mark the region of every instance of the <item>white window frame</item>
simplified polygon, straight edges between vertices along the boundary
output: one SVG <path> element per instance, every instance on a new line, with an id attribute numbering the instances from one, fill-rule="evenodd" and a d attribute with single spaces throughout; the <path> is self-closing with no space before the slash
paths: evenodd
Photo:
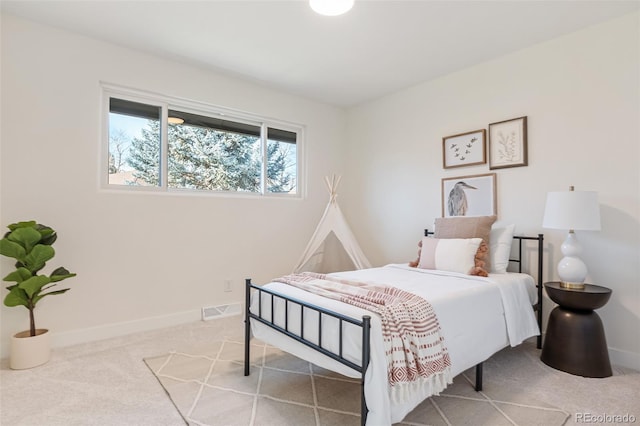
<path id="1" fill-rule="evenodd" d="M 304 198 L 305 179 L 304 168 L 304 126 L 300 124 L 264 117 L 253 114 L 205 103 L 163 95 L 101 82 L 102 98 L 101 118 L 102 128 L 100 140 L 99 179 L 100 188 L 104 190 L 161 194 L 211 195 L 234 197 L 261 197 L 295 199 Z M 167 119 L 169 110 L 178 110 L 190 113 L 214 117 L 220 117 L 241 123 L 254 125 L 261 128 L 261 135 L 260 139 L 262 154 L 261 187 L 260 192 L 242 192 L 219 190 L 198 190 L 182 188 L 169 188 L 167 175 L 168 165 L 168 132 Z M 125 185 L 109 184 L 109 123 L 110 101 L 112 97 L 134 102 L 143 103 L 161 108 L 160 121 L 161 119 L 159 186 Z M 275 128 L 296 133 L 296 194 L 267 192 L 267 181 L 266 177 L 267 161 L 267 128 Z"/>

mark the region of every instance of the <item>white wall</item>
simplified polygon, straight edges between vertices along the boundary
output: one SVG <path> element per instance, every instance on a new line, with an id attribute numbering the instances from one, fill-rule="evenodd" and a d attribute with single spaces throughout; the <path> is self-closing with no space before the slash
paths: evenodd
<path id="1" fill-rule="evenodd" d="M 243 278 L 250 277 L 258 282 L 290 272 L 312 233 L 328 199 L 322 177 L 340 171 L 345 120 L 344 111 L 203 70 L 5 15 L 2 19 L 1 225 L 33 218 L 58 230 L 57 255 L 50 267 L 65 266 L 79 276 L 65 282 L 73 288 L 66 295 L 46 298 L 36 307 L 36 324 L 54 331 L 54 344 L 60 345 L 115 335 L 142 329 L 198 319 L 200 307 L 243 301 Z M 99 190 L 98 177 L 100 139 L 100 81 L 228 107 L 306 125 L 308 199 L 296 200 L 138 194 Z M 27 310 L 0 306 L 2 355 L 6 355 L 9 336 L 28 327 Z M 223 293 L 223 280 L 233 279 L 233 292 Z M 13 264 L 4 257 L 1 262 L 3 277 Z"/>
<path id="2" fill-rule="evenodd" d="M 39 325 L 53 330 L 59 345 L 196 319 L 200 307 L 242 300 L 241 279 L 249 275 L 259 282 L 291 270 L 324 209 L 327 195 L 321 178 L 333 172 L 343 173 L 340 204 L 356 234 L 368 257 L 376 264 L 413 259 L 421 230 L 440 216 L 440 179 L 447 177 L 489 172 L 488 165 L 442 170 L 441 137 L 487 127 L 488 123 L 525 115 L 529 117 L 529 167 L 497 170 L 499 217 L 516 224 L 519 233 L 545 233 L 548 254 L 544 280 L 555 279 L 554 269 L 565 232 L 540 228 L 546 192 L 574 185 L 579 189 L 599 191 L 602 213 L 602 232 L 578 232 L 590 270 L 590 281 L 614 289 L 611 301 L 598 311 L 604 322 L 613 361 L 640 369 L 640 192 L 639 159 L 640 74 L 639 15 L 635 13 L 435 80 L 345 112 L 238 80 L 8 16 L 2 16 L 1 88 L 0 225 L 32 217 L 59 230 L 55 266 L 62 264 L 78 274 L 69 293 L 43 300 L 36 312 Z M 262 114 L 306 125 L 308 198 L 304 200 L 237 199 L 205 196 L 145 195 L 103 191 L 98 188 L 100 122 L 99 85 L 99 80 Z M 4 356 L 9 335 L 28 327 L 25 309 L 0 307 L 0 344 Z M 234 279 L 234 292 L 221 292 L 223 280 Z M 12 262 L 0 260 L 3 275 Z"/>
<path id="3" fill-rule="evenodd" d="M 375 264 L 408 261 L 416 256 L 416 244 L 424 227 L 433 227 L 434 218 L 441 216 L 441 178 L 491 172 L 487 165 L 444 170 L 442 166 L 442 137 L 488 127 L 488 123 L 528 115 L 529 167 L 497 170 L 498 213 L 501 220 L 517 224 L 517 232 L 527 234 L 545 233 L 547 261 L 544 280 L 556 279 L 555 266 L 560 258 L 560 246 L 567 232 L 541 229 L 546 192 L 576 186 L 576 190 L 597 190 L 601 204 L 602 232 L 576 232 L 586 251 L 583 257 L 590 270 L 588 281 L 614 289 L 611 301 L 598 312 L 603 320 L 613 362 L 640 369 L 640 153 L 640 46 L 639 15 L 634 13 L 417 86 L 350 110 L 348 117 L 348 171 L 341 201 L 343 210 L 360 219 L 352 225 L 367 254 Z"/>

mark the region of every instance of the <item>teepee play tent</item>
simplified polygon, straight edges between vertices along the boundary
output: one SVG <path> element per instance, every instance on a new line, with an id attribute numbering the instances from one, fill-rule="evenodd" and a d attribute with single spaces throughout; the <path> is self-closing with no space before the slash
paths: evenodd
<path id="1" fill-rule="evenodd" d="M 341 177 L 333 175 L 331 179 L 324 177 L 330 194 L 329 202 L 319 223 L 300 260 L 293 272 L 311 271 L 324 273 L 341 271 L 353 269 L 362 269 L 371 267 L 370 263 L 360 248 L 337 203 L 337 190 Z"/>

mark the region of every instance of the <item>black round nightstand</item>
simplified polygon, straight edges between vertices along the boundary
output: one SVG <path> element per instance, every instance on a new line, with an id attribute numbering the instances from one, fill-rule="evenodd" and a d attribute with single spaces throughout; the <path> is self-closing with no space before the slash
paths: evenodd
<path id="1" fill-rule="evenodd" d="M 570 289 L 561 287 L 559 282 L 546 282 L 544 286 L 550 299 L 559 305 L 551 312 L 548 322 L 541 358 L 544 363 L 554 368 L 576 375 L 599 378 L 612 376 L 605 335 L 601 319 L 593 310 L 604 306 L 608 301 L 612 293 L 611 289 L 597 285 L 585 284 L 585 289 Z"/>

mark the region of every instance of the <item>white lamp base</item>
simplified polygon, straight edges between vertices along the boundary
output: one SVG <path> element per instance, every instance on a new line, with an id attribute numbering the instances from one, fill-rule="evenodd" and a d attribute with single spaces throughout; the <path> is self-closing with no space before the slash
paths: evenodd
<path id="1" fill-rule="evenodd" d="M 583 261 L 577 256 L 582 252 L 582 248 L 576 238 L 573 230 L 570 230 L 568 235 L 561 247 L 564 258 L 558 263 L 557 271 L 561 281 L 561 286 L 565 288 L 581 289 L 585 288 L 584 284 L 587 274 L 587 268 Z"/>

